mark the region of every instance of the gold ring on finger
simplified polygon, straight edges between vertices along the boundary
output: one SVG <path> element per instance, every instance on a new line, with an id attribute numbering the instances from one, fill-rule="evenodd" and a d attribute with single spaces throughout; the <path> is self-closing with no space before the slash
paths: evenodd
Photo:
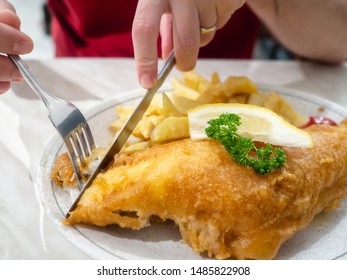
<path id="1" fill-rule="evenodd" d="M 206 34 L 216 31 L 216 25 L 209 27 L 200 27 L 200 33 L 202 34 Z"/>

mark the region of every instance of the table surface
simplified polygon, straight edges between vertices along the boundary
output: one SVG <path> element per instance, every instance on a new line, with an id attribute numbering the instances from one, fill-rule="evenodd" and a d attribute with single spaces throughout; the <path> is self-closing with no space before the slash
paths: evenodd
<path id="1" fill-rule="evenodd" d="M 13 85 L 9 92 L 0 96 L 0 128 L 1 132 L 0 147 L 0 259 L 91 259 L 62 235 L 46 215 L 38 197 L 36 180 L 38 169 L 43 152 L 48 143 L 56 134 L 55 130 L 47 117 L 45 108 L 42 102 L 24 82 Z M 67 98 L 84 112 L 109 99 L 131 90 L 139 88 L 135 71 L 135 65 L 133 59 L 52 59 L 50 60 L 28 60 L 27 64 L 40 82 L 48 91 L 59 97 Z M 230 75 L 245 75 L 257 83 L 281 86 L 305 91 L 320 96 L 347 107 L 347 63 L 340 65 L 326 65 L 300 61 L 281 61 L 215 60 L 199 60 L 195 70 L 207 78 L 213 71 L 217 71 L 223 79 Z M 175 70 L 170 75 L 180 76 L 179 71 Z"/>

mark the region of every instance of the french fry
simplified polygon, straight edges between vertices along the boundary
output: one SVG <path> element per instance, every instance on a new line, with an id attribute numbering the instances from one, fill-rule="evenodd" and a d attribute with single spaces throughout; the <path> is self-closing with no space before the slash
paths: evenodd
<path id="1" fill-rule="evenodd" d="M 160 115 L 163 113 L 163 109 L 162 98 L 160 94 L 158 94 L 154 96 L 149 107 L 148 108 L 145 113 L 145 116 L 154 115 Z"/>
<path id="2" fill-rule="evenodd" d="M 221 81 L 218 73 L 217 72 L 213 72 L 211 75 L 211 84 L 213 85 L 217 85 L 221 83 Z"/>
<path id="3" fill-rule="evenodd" d="M 163 93 L 163 101 L 164 113 L 166 109 L 165 106 L 166 101 L 168 104 L 168 106 L 173 106 L 176 113 L 171 115 L 180 116 L 187 116 L 187 112 L 191 109 L 203 104 L 205 104 L 204 103 L 194 100 L 192 100 L 183 96 L 179 96 L 177 95 L 173 92 Z M 164 98 L 166 99 L 168 100 L 164 100 Z"/>
<path id="4" fill-rule="evenodd" d="M 223 83 L 218 73 L 214 71 L 211 75 L 210 81 L 193 71 L 182 73 L 182 80 L 177 78 L 172 78 L 171 83 L 174 91 L 156 95 L 139 123 L 132 134 L 137 139 L 135 143 L 128 142 L 124 150 L 129 153 L 148 147 L 156 143 L 164 143 L 190 137 L 187 116 L 187 112 L 193 108 L 203 104 L 216 103 L 244 103 L 251 104 L 268 108 L 277 113 L 294 125 L 299 126 L 307 122 L 307 119 L 301 115 L 283 98 L 274 92 L 269 93 L 259 92 L 257 87 L 249 78 L 241 76 L 229 76 Z M 110 125 L 111 130 L 118 131 L 125 123 L 133 111 L 133 107 L 123 106 L 117 106 L 117 114 L 119 118 Z"/>
<path id="5" fill-rule="evenodd" d="M 117 106 L 116 109 L 116 111 L 118 118 L 112 122 L 110 126 L 109 124 L 109 129 L 114 132 L 117 132 L 124 124 L 134 110 L 134 108 L 133 107 L 125 106 Z"/>
<path id="6" fill-rule="evenodd" d="M 157 126 L 153 129 L 151 136 L 151 141 L 154 143 L 163 143 L 181 139 L 188 138 L 189 136 L 189 131 L 188 118 L 186 117 L 178 117 L 172 116 L 167 118 L 166 118 Z"/>
<path id="7" fill-rule="evenodd" d="M 247 103 L 250 104 L 258 106 L 263 106 L 267 97 L 267 93 L 266 95 L 264 92 L 260 92 L 257 94 L 253 94 L 249 96 L 248 101 Z"/>
<path id="8" fill-rule="evenodd" d="M 123 148 L 122 151 L 123 152 L 129 153 L 129 154 L 146 148 L 150 146 L 150 143 L 147 141 L 141 141 L 143 142 L 139 142 L 131 144 L 128 146 Z"/>
<path id="9" fill-rule="evenodd" d="M 270 92 L 267 96 L 267 97 L 263 105 L 264 107 L 272 110 L 281 116 L 289 122 L 295 126 L 299 127 L 303 125 L 308 121 L 306 117 L 303 116 L 296 111 L 291 104 L 288 103 L 285 99 L 280 96 L 275 92 Z"/>
<path id="10" fill-rule="evenodd" d="M 249 97 L 253 95 L 245 94 L 236 94 L 234 95 L 229 98 L 228 99 L 227 103 L 237 103 L 246 104 L 248 100 Z M 256 95 L 255 93 L 254 95 Z"/>
<path id="11" fill-rule="evenodd" d="M 140 121 L 134 130 L 132 134 L 132 135 L 143 140 L 150 140 L 150 137 L 153 130 L 164 118 L 163 116 L 151 115 L 147 116 L 144 116 Z"/>
<path id="12" fill-rule="evenodd" d="M 228 97 L 232 96 L 236 94 L 243 93 L 253 94 L 258 93 L 258 89 L 256 85 L 248 78 L 243 76 L 238 77 L 234 76 L 230 76 L 224 81 L 225 89 L 226 89 L 225 93 Z"/>
<path id="13" fill-rule="evenodd" d="M 162 94 L 163 102 L 163 111 L 164 117 L 177 116 L 182 116 L 182 114 L 178 109 L 176 105 L 175 106 L 169 97 L 167 92 Z M 174 94 L 173 96 L 175 96 Z M 184 98 L 183 96 L 182 98 Z"/>
<path id="14" fill-rule="evenodd" d="M 214 103 L 227 103 L 228 98 L 226 94 L 225 93 L 226 89 L 223 83 L 215 85 L 214 85 L 208 89 L 205 93 L 205 94 L 204 98 L 201 98 L 197 100 L 203 104 Z"/>
<path id="15" fill-rule="evenodd" d="M 184 72 L 182 76 L 183 76 L 183 82 L 189 87 L 197 91 L 201 94 L 203 94 L 211 85 L 211 83 L 206 79 L 194 71 L 190 71 L 188 72 Z"/>
<path id="16" fill-rule="evenodd" d="M 163 114 L 159 115 L 151 115 L 147 117 L 152 123 L 155 127 L 156 126 L 165 118 Z"/>
<path id="17" fill-rule="evenodd" d="M 185 84 L 180 80 L 174 77 L 171 79 L 171 83 L 174 91 L 177 96 L 182 96 L 193 100 L 197 100 L 202 95 L 196 90 L 191 88 Z"/>

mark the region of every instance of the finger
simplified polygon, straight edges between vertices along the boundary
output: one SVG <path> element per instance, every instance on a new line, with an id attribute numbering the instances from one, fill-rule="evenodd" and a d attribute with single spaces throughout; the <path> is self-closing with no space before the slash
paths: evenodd
<path id="1" fill-rule="evenodd" d="M 3 23 L 0 23 L 0 32 L 1 36 L 0 45 L 0 52 L 4 53 L 17 54 L 23 54 L 31 52 L 33 48 L 33 43 L 30 37 L 13 27 Z"/>
<path id="2" fill-rule="evenodd" d="M 5 53 L 20 54 L 26 53 L 31 51 L 33 47 L 32 40 L 28 36 L 21 32 L 19 30 L 21 23 L 19 18 L 14 11 L 8 9 L 0 10 L 0 33 L 3 40 L 0 41 L 0 51 Z"/>
<path id="3" fill-rule="evenodd" d="M 22 77 L 19 71 L 16 66 L 12 63 L 8 57 L 1 55 L 0 56 L 0 66 L 1 64 L 0 73 L 0 82 L 18 81 L 22 80 Z"/>
<path id="4" fill-rule="evenodd" d="M 202 28 L 210 28 L 216 26 L 217 28 L 218 20 L 217 7 L 213 5 L 211 7 L 211 1 L 206 1 L 204 0 L 199 2 L 199 6 L 197 6 L 197 7 L 199 14 L 199 26 Z M 200 32 L 200 46 L 204 46 L 208 44 L 213 38 L 215 34 L 215 31 L 211 31 L 209 32 L 204 34 Z"/>
<path id="5" fill-rule="evenodd" d="M 19 18 L 16 14 L 11 8 L 12 5 L 8 4 L 9 8 L 4 10 L 0 10 L 0 32 L 2 40 L 0 42 L 0 52 L 6 53 L 17 54 L 24 54 L 30 52 L 33 48 L 33 43 L 30 37 L 20 31 L 19 30 L 21 23 Z"/>
<path id="6" fill-rule="evenodd" d="M 173 18 L 173 34 L 174 48 L 177 68 L 182 71 L 187 71 L 192 70 L 195 66 L 198 54 L 200 42 L 200 38 L 199 21 L 198 11 L 192 0 L 182 0 L 180 1 L 172 1 L 171 6 Z"/>
<path id="7" fill-rule="evenodd" d="M 0 94 L 2 94 L 6 92 L 10 89 L 11 83 L 9 82 L 0 82 Z"/>
<path id="8" fill-rule="evenodd" d="M 157 43 L 159 32 L 160 21 L 163 14 L 165 13 L 167 1 L 162 0 L 158 1 L 143 0 L 138 2 L 138 4 L 133 23 L 132 35 L 133 39 L 135 60 L 137 69 L 138 77 L 141 85 L 145 88 L 153 87 L 157 79 L 157 66 L 158 60 L 157 47 Z"/>
<path id="9" fill-rule="evenodd" d="M 6 10 L 0 10 L 0 22 L 11 26 L 17 29 L 19 29 L 21 24 L 21 22 L 19 18 L 16 14 L 16 13 L 8 9 L 4 9 Z"/>
<path id="10" fill-rule="evenodd" d="M 164 14 L 161 19 L 160 26 L 161 44 L 162 54 L 162 58 L 165 60 L 173 48 L 173 32 L 172 34 L 173 26 L 172 18 L 171 14 Z"/>
<path id="11" fill-rule="evenodd" d="M 217 29 L 219 29 L 223 27 L 229 20 L 233 13 L 244 5 L 246 1 L 245 0 L 241 0 L 235 1 L 237 0 L 231 1 L 226 0 L 228 1 L 223 1 L 222 4 L 216 6 L 217 15 L 217 19 L 218 19 L 216 23 Z"/>
<path id="12" fill-rule="evenodd" d="M 15 12 L 15 9 L 13 5 L 7 1 L 5 0 L 1 0 L 0 3 L 0 9 L 7 9 L 12 11 Z"/>

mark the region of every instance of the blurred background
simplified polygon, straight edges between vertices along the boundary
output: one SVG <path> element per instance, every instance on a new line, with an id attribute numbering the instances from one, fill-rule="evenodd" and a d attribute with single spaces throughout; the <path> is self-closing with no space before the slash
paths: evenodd
<path id="1" fill-rule="evenodd" d="M 54 45 L 49 33 L 49 13 L 45 5 L 45 0 L 9 0 L 15 6 L 17 13 L 22 20 L 21 30 L 31 36 L 35 44 L 33 52 L 25 56 L 26 59 L 33 58 L 31 59 L 50 58 L 54 57 Z M 274 39 L 267 31 L 264 26 L 261 30 L 257 44 L 254 50 L 253 59 L 260 59 L 285 60 L 293 59 L 293 55 Z"/>
<path id="2" fill-rule="evenodd" d="M 44 6 L 45 0 L 9 0 L 14 5 L 22 23 L 21 26 L 22 31 L 28 34 L 34 40 L 35 46 L 33 52 L 25 56 L 25 58 L 50 58 L 54 57 L 54 46 L 51 38 L 47 31 L 45 20 L 45 11 Z"/>

